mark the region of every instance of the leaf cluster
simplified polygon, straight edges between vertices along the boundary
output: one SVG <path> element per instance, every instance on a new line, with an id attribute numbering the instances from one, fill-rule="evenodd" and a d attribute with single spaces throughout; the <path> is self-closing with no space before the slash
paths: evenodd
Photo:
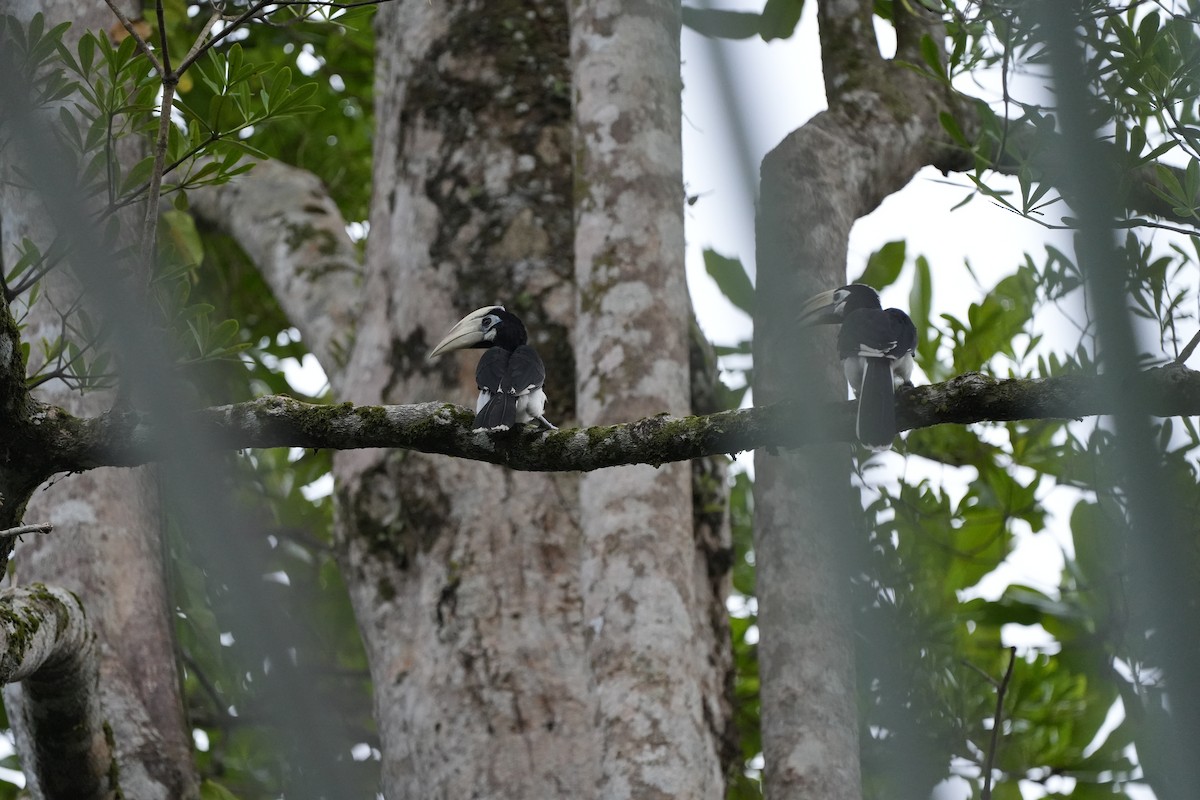
<path id="1" fill-rule="evenodd" d="M 165 110 L 159 108 L 164 82 L 178 78 L 155 70 L 133 35 L 115 41 L 103 32 L 84 31 L 72 47 L 67 41 L 68 23 L 47 29 L 39 13 L 25 26 L 11 16 L 0 18 L 0 47 L 11 76 L 28 84 L 31 112 L 55 115 L 58 123 L 53 129 L 68 172 L 75 176 L 80 194 L 92 203 L 95 224 L 102 228 L 106 247 L 127 265 L 131 278 L 144 273 L 125 210 L 147 201 L 150 191 L 175 197 L 174 207 L 154 214 L 155 257 L 147 296 L 182 366 L 237 357 L 248 344 L 238 336 L 238 322 L 232 317 L 213 317 L 213 304 L 189 301 L 204 261 L 204 246 L 187 209 L 187 190 L 222 183 L 252 168 L 251 158 L 266 155 L 244 139 L 268 123 L 319 111 L 310 101 L 318 89 L 313 81 L 296 82 L 289 67 L 262 60 L 246 61 L 239 44 L 202 45 L 186 76 L 204 107 L 182 100 Z M 28 368 L 27 383 L 32 388 L 57 378 L 78 391 L 111 386 L 115 377 L 114 354 L 106 351 L 106 322 L 88 317 L 81 297 L 65 300 L 57 295 L 58 335 L 37 344 L 25 341 L 22 346 Z M 40 241 L 26 237 L 18 248 L 17 261 L 0 274 L 0 286 L 22 329 L 34 304 L 45 298 L 39 283 L 73 256 L 59 238 Z M 154 144 L 163 113 L 171 114 L 171 124 L 165 126 L 161 153 Z M 6 144 L 5 118 L 0 118 L 0 148 Z M 15 179 L 28 183 L 19 165 L 14 168 Z M 128 153 L 141 151 L 141 156 L 130 160 Z"/>

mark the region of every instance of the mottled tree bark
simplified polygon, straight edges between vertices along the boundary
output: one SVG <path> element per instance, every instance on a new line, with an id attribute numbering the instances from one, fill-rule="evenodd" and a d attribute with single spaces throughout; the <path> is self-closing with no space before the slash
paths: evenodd
<path id="1" fill-rule="evenodd" d="M 370 660 L 383 753 L 384 792 L 391 798 L 500 796 L 550 798 L 592 796 L 601 756 L 593 718 L 579 584 L 580 541 L 577 479 L 571 475 L 517 475 L 497 467 L 401 452 L 365 451 L 337 455 L 338 541 L 347 580 Z M 571 242 L 567 20 L 561 3 L 475 2 L 385 4 L 377 14 L 375 186 L 360 320 L 348 364 L 333 377 L 343 399 L 362 402 L 474 399 L 474 354 L 451 354 L 430 365 L 424 357 L 449 326 L 476 307 L 499 302 L 522 317 L 547 367 L 548 417 L 561 424 L 574 417 L 572 362 L 568 334 L 574 317 Z"/>
<path id="2" fill-rule="evenodd" d="M 191 742 L 184 717 L 175 658 L 172 622 L 164 579 L 160 523 L 153 472 L 101 469 L 58 481 L 35 494 L 26 511 L 27 520 L 54 523 L 54 534 L 28 538 L 18 546 L 14 558 L 16 583 L 40 581 L 64 587 L 80 596 L 99 640 L 101 708 L 112 729 L 122 789 L 127 797 L 170 800 L 197 796 L 197 781 L 191 761 Z M 14 263 L 14 247 L 27 235 L 46 249 L 53 232 L 46 229 L 39 202 L 13 184 L 0 184 L 0 244 L 4 249 L 3 263 Z M 72 20 L 71 42 L 86 28 L 107 29 L 114 20 L 106 6 L 63 0 L 49 4 L 7 0 L 0 10 L 26 20 L 41 10 L 49 22 Z M 30 343 L 58 335 L 58 308 L 67 308 L 80 291 L 63 267 L 43 280 L 41 301 L 35 306 L 23 335 Z M 38 389 L 37 397 L 78 414 L 94 415 L 112 406 L 112 395 L 97 392 L 82 397 L 55 380 Z M 19 717 L 12 719 L 22 751 L 30 752 L 31 737 Z M 18 704 L 26 687 L 15 683 L 4 688 L 6 702 Z M 39 776 L 30 774 L 30 789 L 37 797 Z"/>
<path id="3" fill-rule="evenodd" d="M 613 423 L 661 412 L 685 413 L 689 406 L 688 345 L 689 305 L 684 279 L 683 200 L 680 140 L 679 5 L 671 0 L 634 5 L 584 1 L 572 3 L 572 57 L 575 95 L 576 181 L 575 271 L 579 292 L 579 317 L 575 333 L 579 418 L 585 424 Z M 712 604 L 722 602 L 707 579 L 707 559 L 699 555 L 693 537 L 690 469 L 681 464 L 655 468 L 642 466 L 585 475 L 580 488 L 585 552 L 583 563 L 583 612 L 589 627 L 588 658 L 596 688 L 596 718 L 604 738 L 598 798 L 722 797 L 724 788 L 717 751 L 726 715 L 722 710 L 727 641 L 716 640 L 709 615 Z"/>
<path id="4" fill-rule="evenodd" d="M 7 590 L 0 597 L 0 650 L 6 655 L 0 663 L 0 683 L 21 682 L 22 690 L 7 697 L 6 712 L 18 735 L 23 767 L 31 795 L 62 800 L 116 800 L 119 791 L 113 751 L 98 689 L 99 667 L 95 637 L 79 598 L 60 588 L 40 586 Z"/>

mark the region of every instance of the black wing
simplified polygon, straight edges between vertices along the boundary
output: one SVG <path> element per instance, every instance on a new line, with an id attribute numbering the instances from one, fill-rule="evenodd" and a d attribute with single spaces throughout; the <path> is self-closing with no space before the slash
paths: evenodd
<path id="1" fill-rule="evenodd" d="M 895 333 L 896 339 L 895 354 L 892 358 L 898 358 L 907 353 L 914 353 L 917 345 L 917 332 L 915 326 L 908 314 L 898 309 L 892 308 L 884 312 L 890 317 L 892 329 Z"/>
<path id="2" fill-rule="evenodd" d="M 889 449 L 897 432 L 895 409 L 893 368 L 900 369 L 899 379 L 906 381 L 911 367 L 911 356 L 917 344 L 916 329 L 908 315 L 897 309 L 859 309 L 847 316 L 838 337 L 838 351 L 840 359 L 860 359 L 862 384 L 855 388 L 859 403 L 856 432 L 861 443 L 874 450 Z"/>
<path id="3" fill-rule="evenodd" d="M 511 352 L 499 347 L 493 347 L 485 351 L 477 366 L 476 373 L 477 387 L 480 391 L 483 405 L 479 408 L 473 424 L 474 428 L 512 427 L 515 422 L 516 408 L 516 396 L 505 390 L 510 384 L 509 379 Z"/>
<path id="4" fill-rule="evenodd" d="M 508 363 L 508 383 L 505 388 L 518 396 L 543 387 L 546 375 L 544 364 L 534 349 L 527 345 L 520 345 L 514 350 Z"/>
<path id="5" fill-rule="evenodd" d="M 477 367 L 476 374 L 477 386 L 481 391 L 481 403 L 474 422 L 474 428 L 511 428 L 516 424 L 520 399 L 541 389 L 545 380 L 545 367 L 535 350 L 527 345 L 520 345 L 511 352 L 499 347 L 491 348 L 485 352 Z M 538 403 L 538 415 L 542 404 Z"/>
<path id="6" fill-rule="evenodd" d="M 847 316 L 838 335 L 838 356 L 843 359 L 855 356 L 883 358 L 895 360 L 914 350 L 916 345 L 916 330 L 908 315 L 897 309 L 880 310 L 872 309 L 859 309 Z"/>

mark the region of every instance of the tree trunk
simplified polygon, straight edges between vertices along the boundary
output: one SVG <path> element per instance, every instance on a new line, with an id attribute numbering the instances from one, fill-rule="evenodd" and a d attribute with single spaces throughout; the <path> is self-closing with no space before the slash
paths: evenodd
<path id="1" fill-rule="evenodd" d="M 688 335 L 690 311 L 684 276 L 682 161 L 680 147 L 679 4 L 668 0 L 635 6 L 578 1 L 572 8 L 572 57 L 575 95 L 576 187 L 575 273 L 579 291 L 579 321 L 574 335 L 580 424 L 607 424 L 662 413 L 689 414 Z M 724 600 L 708 581 L 708 563 L 693 539 L 691 470 L 682 463 L 655 468 L 643 466 L 589 473 L 582 477 L 583 611 L 589 630 L 588 658 L 597 692 L 596 718 L 604 738 L 598 796 L 604 798 L 722 797 L 725 791 L 718 749 L 728 714 L 722 704 L 728 642 L 715 639 L 709 609 Z"/>
<path id="2" fill-rule="evenodd" d="M 601 759 L 584 648 L 582 604 L 578 582 L 581 544 L 576 476 L 515 474 L 494 466 L 400 452 L 369 451 L 337 454 L 338 540 L 347 581 L 369 655 L 383 755 L 384 792 L 389 797 L 591 797 Z M 384 4 L 377 14 L 375 191 L 360 324 L 347 367 L 334 379 L 343 399 L 359 402 L 406 402 L 441 399 L 473 404 L 475 355 L 456 353 L 429 365 L 424 357 L 443 333 L 466 312 L 490 303 L 503 304 L 523 318 L 547 368 L 548 417 L 562 425 L 574 417 L 573 366 L 568 341 L 575 308 L 570 268 L 570 114 L 565 7 L 557 3 Z"/>
<path id="3" fill-rule="evenodd" d="M 946 142 L 936 115 L 953 107 L 954 99 L 936 80 L 881 58 L 872 31 L 873 4 L 868 0 L 827 0 L 818 6 L 824 75 L 829 108 L 786 137 L 763 161 L 757 229 L 757 302 L 755 328 L 755 401 L 759 405 L 797 396 L 812 410 L 825 400 L 845 397 L 845 384 L 836 360 L 833 333 L 819 330 L 797 333 L 795 318 L 802 303 L 813 293 L 845 284 L 848 239 L 853 224 L 902 187 L 927 163 L 961 168 L 960 159 Z M 850 450 L 843 445 L 811 445 L 793 453 L 756 452 L 755 546 L 758 580 L 762 722 L 766 794 L 776 800 L 819 797 L 829 800 L 861 799 L 852 617 L 848 594 L 852 565 L 847 552 L 858 527 L 853 520 L 858 495 L 850 487 Z M 939 23 L 920 9 L 897 8 L 898 57 L 918 64 L 921 36 L 943 41 Z M 796 421 L 799 426 L 822 424 L 814 413 Z"/>

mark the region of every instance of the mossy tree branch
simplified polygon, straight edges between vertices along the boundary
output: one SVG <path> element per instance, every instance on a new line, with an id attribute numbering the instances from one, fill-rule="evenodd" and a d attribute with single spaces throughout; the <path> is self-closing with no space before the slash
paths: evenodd
<path id="1" fill-rule="evenodd" d="M 101 709 L 98 690 L 99 665 L 93 633 L 79 599 L 64 589 L 36 584 L 7 590 L 0 597 L 0 683 L 24 682 L 24 693 L 6 693 L 5 700 L 10 717 L 23 716 L 26 725 L 15 728 L 19 736 L 28 731 L 32 741 L 19 742 L 23 766 L 38 797 L 111 798 L 119 795 L 111 741 Z"/>
<path id="2" fill-rule="evenodd" d="M 684 418 L 661 415 L 616 425 L 543 432 L 532 426 L 509 432 L 472 431 L 472 414 L 465 408 L 441 402 L 390 406 L 312 405 L 278 395 L 242 403 L 196 411 L 192 417 L 199 436 L 228 449 L 284 446 L 341 450 L 375 447 L 407 449 L 499 464 L 523 471 L 585 471 L 631 464 L 658 464 L 767 447 L 792 448 L 819 441 L 853 441 L 855 403 L 830 403 L 807 408 L 799 401 Z M 901 430 L 948 424 L 1054 418 L 1078 418 L 1112 412 L 1112 403 L 1098 377 L 1081 375 L 1038 379 L 997 379 L 971 372 L 940 384 L 904 390 L 897 399 Z M 26 455 L 47 478 L 57 472 L 76 472 L 102 466 L 132 466 L 170 457 L 159 449 L 153 420 L 141 412 L 116 412 L 81 420 L 55 408 L 37 416 L 39 452 Z M 1176 364 L 1139 373 L 1126 383 L 1148 415 L 1167 416 L 1200 414 L 1200 373 Z"/>

